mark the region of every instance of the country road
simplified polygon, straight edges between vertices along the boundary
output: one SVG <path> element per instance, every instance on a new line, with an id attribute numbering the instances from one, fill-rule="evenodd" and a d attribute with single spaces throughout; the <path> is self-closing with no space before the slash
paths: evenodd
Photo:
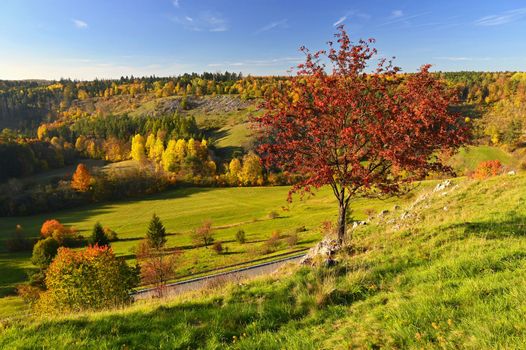
<path id="1" fill-rule="evenodd" d="M 273 261 L 225 272 L 201 277 L 179 282 L 171 283 L 166 286 L 166 290 L 164 292 L 164 296 L 171 296 L 181 294 L 186 292 L 198 290 L 216 283 L 220 283 L 223 281 L 239 281 L 258 276 L 269 274 L 275 271 L 280 267 L 289 262 L 297 262 L 306 254 L 301 254 Z M 133 296 L 135 300 L 152 298 L 157 296 L 157 292 L 153 287 L 136 291 Z"/>

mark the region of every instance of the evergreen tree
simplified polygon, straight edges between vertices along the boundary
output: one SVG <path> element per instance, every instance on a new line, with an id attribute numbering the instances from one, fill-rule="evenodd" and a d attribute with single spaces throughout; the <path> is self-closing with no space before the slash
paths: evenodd
<path id="1" fill-rule="evenodd" d="M 159 217 L 154 213 L 150 222 L 146 236 L 146 238 L 151 247 L 157 248 L 157 249 L 161 248 L 165 245 L 166 241 L 166 230 Z"/>
<path id="2" fill-rule="evenodd" d="M 103 228 L 101 224 L 97 222 L 94 227 L 92 233 L 91 240 L 91 244 L 95 245 L 96 244 L 100 247 L 105 246 L 109 246 L 109 240 L 105 233 Z"/>

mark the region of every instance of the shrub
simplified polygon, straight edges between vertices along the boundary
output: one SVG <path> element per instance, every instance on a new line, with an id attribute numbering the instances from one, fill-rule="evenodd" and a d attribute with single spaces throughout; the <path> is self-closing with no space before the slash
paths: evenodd
<path id="1" fill-rule="evenodd" d="M 45 238 L 49 237 L 56 231 L 60 231 L 65 230 L 65 226 L 55 219 L 49 219 L 51 220 L 46 220 L 43 224 L 40 232 L 42 237 Z"/>
<path id="2" fill-rule="evenodd" d="M 293 233 L 291 233 L 288 237 L 287 235 L 286 241 L 288 246 L 291 247 L 295 246 L 298 242 L 299 238 L 297 233 L 295 232 Z"/>
<path id="3" fill-rule="evenodd" d="M 241 229 L 236 232 L 236 241 L 241 244 L 247 243 L 246 242 L 246 235 L 244 230 Z"/>
<path id="4" fill-rule="evenodd" d="M 212 222 L 209 220 L 205 220 L 201 226 L 194 231 L 193 235 L 193 239 L 196 245 L 197 244 L 202 244 L 206 247 L 213 243 L 214 239 L 212 235 L 213 233 L 212 226 Z"/>
<path id="5" fill-rule="evenodd" d="M 268 214 L 268 218 L 271 219 L 275 219 L 279 217 L 279 213 L 276 212 L 276 211 L 272 211 Z"/>
<path id="6" fill-rule="evenodd" d="M 279 231 L 274 231 L 271 235 L 269 239 L 264 243 L 262 253 L 264 254 L 268 254 L 273 252 L 277 249 L 279 245 L 280 235 Z"/>
<path id="7" fill-rule="evenodd" d="M 297 233 L 306 232 L 307 230 L 305 226 L 303 225 L 304 226 L 300 226 L 295 229 L 295 233 Z"/>
<path id="8" fill-rule="evenodd" d="M 33 251 L 31 261 L 34 265 L 42 269 L 46 268 L 52 261 L 56 255 L 59 248 L 59 243 L 52 237 L 48 237 L 38 241 L 33 248 Z"/>
<path id="9" fill-rule="evenodd" d="M 24 237 L 24 233 L 21 225 L 17 225 L 15 231 L 12 236 L 5 241 L 5 245 L 8 252 L 31 251 L 32 247 L 32 241 Z"/>
<path id="10" fill-rule="evenodd" d="M 98 221 L 94 226 L 90 240 L 91 245 L 97 245 L 100 247 L 109 245 L 109 240 L 105 233 L 103 227 Z"/>
<path id="11" fill-rule="evenodd" d="M 475 179 L 483 179 L 491 176 L 495 176 L 501 174 L 503 170 L 503 166 L 499 160 L 491 160 L 489 161 L 484 161 L 479 163 L 476 168 L 471 177 Z"/>
<path id="12" fill-rule="evenodd" d="M 78 238 L 76 231 L 72 228 L 64 225 L 55 219 L 51 219 L 44 222 L 41 228 L 41 235 L 43 238 L 52 237 L 62 246 L 64 245 L 68 246 L 73 245 Z"/>
<path id="13" fill-rule="evenodd" d="M 136 252 L 137 260 L 140 266 L 140 276 L 143 283 L 147 285 L 154 285 L 158 298 L 163 296 L 166 284 L 169 280 L 174 278 L 178 261 L 177 258 L 180 252 L 176 251 L 176 252 L 167 253 L 159 247 L 151 246 L 149 241 L 146 239 L 140 243 Z"/>
<path id="14" fill-rule="evenodd" d="M 103 230 L 106 236 L 110 242 L 114 242 L 119 240 L 117 232 L 114 231 L 108 227 L 104 227 Z"/>
<path id="15" fill-rule="evenodd" d="M 223 251 L 223 247 L 221 242 L 220 241 L 216 241 L 213 245 L 213 249 L 217 254 L 221 254 Z"/>
<path id="16" fill-rule="evenodd" d="M 25 302 L 30 305 L 34 305 L 35 303 L 39 298 L 42 291 L 41 289 L 35 286 L 28 284 L 21 284 L 16 287 L 17 291 L 17 293 L 24 301 Z"/>
<path id="17" fill-rule="evenodd" d="M 37 311 L 48 313 L 67 312 L 73 312 L 91 309 L 102 309 L 120 306 L 129 302 L 132 289 L 138 285 L 138 277 L 137 270 L 129 267 L 124 260 L 116 257 L 111 248 L 106 247 L 91 246 L 81 251 L 76 251 L 66 248 L 59 248 L 57 255 L 47 270 L 45 282 L 47 289 L 41 296 L 37 304 Z"/>

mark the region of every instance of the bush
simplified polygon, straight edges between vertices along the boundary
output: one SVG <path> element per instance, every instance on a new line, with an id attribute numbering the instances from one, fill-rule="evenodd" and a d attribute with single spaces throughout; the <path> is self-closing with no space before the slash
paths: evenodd
<path id="1" fill-rule="evenodd" d="M 121 306 L 130 301 L 130 293 L 138 284 L 138 269 L 128 267 L 125 261 L 116 257 L 111 248 L 105 247 L 92 246 L 82 251 L 76 251 L 66 248 L 59 248 L 57 255 L 47 270 L 45 282 L 47 289 L 41 296 L 37 304 L 37 311 L 47 313 L 74 312 L 91 309 L 103 309 Z"/>
<path id="2" fill-rule="evenodd" d="M 306 232 L 307 230 L 305 226 L 302 226 L 298 227 L 295 229 L 295 233 L 297 233 Z"/>
<path id="3" fill-rule="evenodd" d="M 33 251 L 31 261 L 34 265 L 42 269 L 46 268 L 52 261 L 56 255 L 59 248 L 59 243 L 52 237 L 48 237 L 38 241 L 33 248 Z"/>
<path id="4" fill-rule="evenodd" d="M 269 239 L 264 243 L 262 253 L 265 254 L 269 254 L 273 252 L 275 252 L 279 245 L 280 235 L 279 231 L 274 231 L 271 235 Z"/>
<path id="5" fill-rule="evenodd" d="M 119 240 L 117 232 L 114 231 L 108 227 L 104 227 L 103 230 L 106 236 L 110 242 L 114 242 Z"/>
<path id="6" fill-rule="evenodd" d="M 473 174 L 470 176 L 475 179 L 483 179 L 492 176 L 500 175 L 503 171 L 503 166 L 499 160 L 492 160 L 488 161 L 484 161 L 479 163 Z"/>
<path id="7" fill-rule="evenodd" d="M 298 243 L 299 239 L 298 235 L 295 231 L 294 233 L 291 233 L 286 239 L 287 244 L 289 247 L 293 247 L 294 246 Z"/>
<path id="8" fill-rule="evenodd" d="M 202 244 L 206 247 L 207 247 L 214 242 L 212 226 L 212 222 L 209 220 L 205 220 L 202 225 L 193 232 L 193 239 L 195 244 Z"/>
<path id="9" fill-rule="evenodd" d="M 236 232 L 236 241 L 241 244 L 247 243 L 246 242 L 246 235 L 244 230 L 241 229 Z"/>
<path id="10" fill-rule="evenodd" d="M 221 254 L 223 251 L 223 247 L 221 242 L 220 241 L 216 241 L 213 245 L 213 249 L 217 254 Z"/>
<path id="11" fill-rule="evenodd" d="M 55 219 L 49 219 L 51 220 L 46 220 L 43 224 L 40 232 L 42 237 L 45 238 L 52 236 L 53 232 L 65 230 L 65 226 Z"/>
<path id="12" fill-rule="evenodd" d="M 268 214 L 268 218 L 271 219 L 275 219 L 279 217 L 279 213 L 276 212 L 276 211 L 272 211 Z"/>
<path id="13" fill-rule="evenodd" d="M 32 241 L 24 237 L 23 228 L 19 225 L 17 225 L 15 231 L 12 236 L 5 241 L 6 248 L 8 252 L 12 252 L 31 251 L 32 247 Z"/>

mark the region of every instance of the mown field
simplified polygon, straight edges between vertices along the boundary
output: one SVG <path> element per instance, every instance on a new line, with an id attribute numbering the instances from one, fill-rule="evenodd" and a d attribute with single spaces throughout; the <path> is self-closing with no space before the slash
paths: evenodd
<path id="1" fill-rule="evenodd" d="M 405 207 L 358 229 L 355 233 L 352 249 L 340 255 L 336 268 L 307 268 L 291 267 L 278 274 L 242 285 L 236 284 L 217 290 L 135 305 L 127 309 L 41 319 L 29 319 L 5 322 L 0 330 L 0 348 L 40 348 L 155 349 L 159 348 L 254 349 L 347 349 L 351 348 L 426 349 L 523 349 L 526 342 L 526 329 L 524 321 L 526 285 L 526 175 L 511 176 L 505 175 L 483 181 L 456 179 L 456 184 L 439 193 L 430 192 L 428 196 L 411 207 Z"/>
<path id="2" fill-rule="evenodd" d="M 25 217 L 5 218 L 0 219 L 0 296 L 12 295 L 16 285 L 24 281 L 28 270 L 33 268 L 30 262 L 30 252 L 13 254 L 5 251 L 4 240 L 9 237 L 17 224 L 21 224 L 27 237 L 38 238 L 40 227 L 45 220 L 53 218 L 76 228 L 81 235 L 88 237 L 95 223 L 99 222 L 117 232 L 120 240 L 111 244 L 117 255 L 126 257 L 130 264 L 134 264 L 134 249 L 145 235 L 151 215 L 155 212 L 162 220 L 169 234 L 167 247 L 182 252 L 178 270 L 178 278 L 197 275 L 217 269 L 295 252 L 312 246 L 321 236 L 319 226 L 325 220 L 335 220 L 337 210 L 336 203 L 328 189 L 321 190 L 315 196 L 301 200 L 298 196 L 292 204 L 286 202 L 288 187 L 253 187 L 249 188 L 183 188 L 133 200 L 93 205 L 57 212 Z M 196 247 L 192 237 L 193 230 L 200 226 L 204 220 L 212 220 L 215 240 L 221 241 L 228 251 L 219 255 L 210 247 Z M 364 219 L 368 211 L 378 212 L 385 209 L 391 210 L 394 205 L 408 199 L 395 197 L 388 200 L 375 200 L 359 199 L 353 205 L 355 219 Z M 265 242 L 275 230 L 284 238 L 274 253 L 264 254 L 263 249 Z M 295 246 L 288 246 L 284 240 L 300 226 L 305 226 L 306 231 L 298 233 L 299 241 Z M 240 245 L 235 239 L 235 233 L 241 229 L 245 231 L 248 241 Z M 273 212 L 278 213 L 277 219 L 268 215 Z M 5 304 L 6 314 L 10 312 Z M 9 305 L 13 305 L 13 300 L 9 300 Z"/>

